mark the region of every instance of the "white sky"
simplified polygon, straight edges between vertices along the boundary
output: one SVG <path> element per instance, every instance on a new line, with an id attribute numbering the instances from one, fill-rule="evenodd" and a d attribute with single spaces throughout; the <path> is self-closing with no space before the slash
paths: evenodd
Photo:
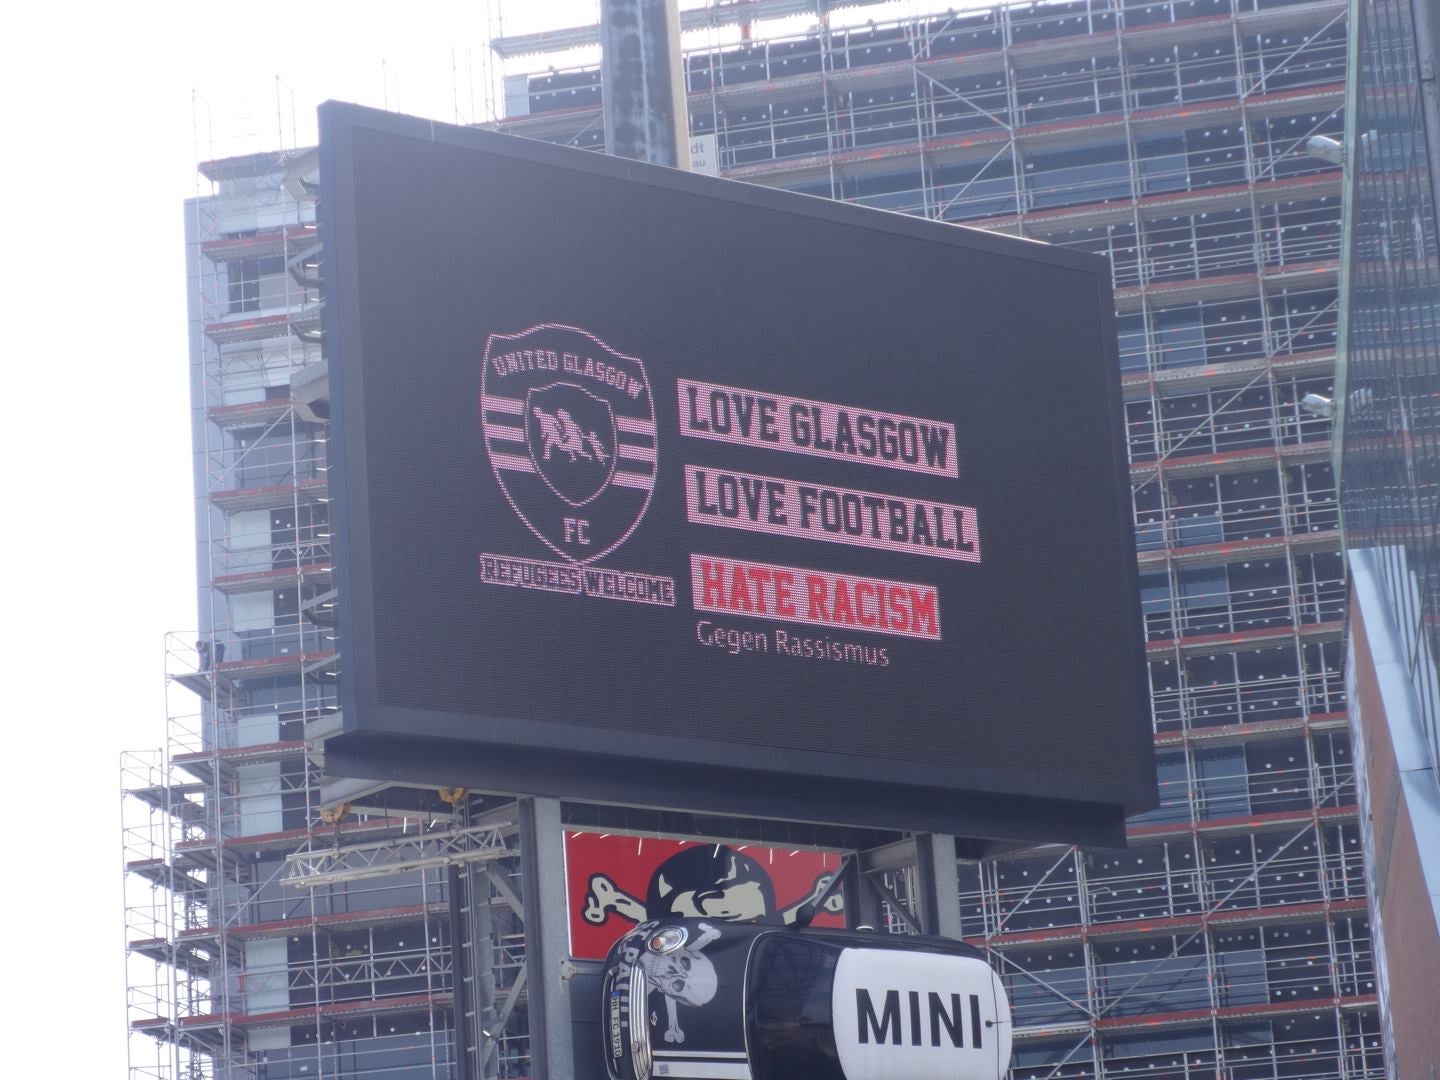
<path id="1" fill-rule="evenodd" d="M 9 570 L 3 656 L 7 692 L 0 713 L 7 735 L 9 855 L 0 874 L 0 1001 L 10 1020 L 0 1071 L 9 1076 L 124 1077 L 126 1070 L 119 765 L 121 750 L 159 747 L 165 736 L 164 634 L 196 625 L 182 199 L 197 193 L 196 158 L 276 147 L 276 75 L 281 76 L 285 144 L 292 145 L 290 94 L 302 141 L 312 137 L 314 106 L 327 97 L 385 104 L 428 116 L 454 120 L 451 49 L 482 64 L 486 6 L 480 2 L 136 3 L 13 0 L 0 31 L 0 96 L 4 141 L 0 178 L 5 378 L 0 436 L 6 487 L 0 557 Z M 210 123 L 201 107 L 198 140 L 191 91 L 210 103 Z"/>
<path id="2" fill-rule="evenodd" d="M 483 118 L 486 23 L 501 15 L 508 33 L 594 21 L 595 0 L 455 0 L 192 3 L 11 0 L 0 35 L 0 114 L 5 142 L 0 177 L 5 380 L 0 436 L 6 486 L 0 556 L 9 572 L 3 653 L 7 693 L 0 714 L 8 735 L 9 852 L 0 886 L 0 1001 L 10 1022 L 0 1070 L 11 1076 L 122 1077 L 125 1069 L 119 757 L 122 750 L 159 747 L 165 736 L 164 635 L 176 630 L 191 642 L 196 621 L 182 200 L 197 193 L 196 159 L 309 143 L 316 103 L 334 97 L 451 121 Z M 916 4 L 886 5 L 904 15 Z"/>

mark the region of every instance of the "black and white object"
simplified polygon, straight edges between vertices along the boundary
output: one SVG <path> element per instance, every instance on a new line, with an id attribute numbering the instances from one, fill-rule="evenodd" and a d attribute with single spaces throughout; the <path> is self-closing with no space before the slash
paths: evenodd
<path id="1" fill-rule="evenodd" d="M 614 945 L 605 964 L 602 1010 L 607 1068 L 611 1080 L 943 1080 L 999 1080 L 1008 1068 L 1011 1045 L 1011 1012 L 1000 981 L 978 950 L 954 941 L 817 928 L 793 928 L 670 918 L 641 923 Z"/>

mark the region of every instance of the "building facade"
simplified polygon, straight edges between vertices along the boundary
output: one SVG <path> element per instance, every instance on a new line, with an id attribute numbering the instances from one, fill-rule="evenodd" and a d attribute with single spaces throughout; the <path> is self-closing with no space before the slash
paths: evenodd
<path id="1" fill-rule="evenodd" d="M 1432 1017 L 1440 989 L 1440 690 L 1435 668 L 1440 620 L 1440 565 L 1435 546 L 1437 396 L 1440 384 L 1440 252 L 1435 219 L 1435 183 L 1440 111 L 1420 72 L 1436 62 L 1435 28 L 1426 5 L 1399 0 L 1353 5 L 1354 61 L 1351 66 L 1352 137 L 1348 140 L 1344 376 L 1340 389 L 1342 498 L 1350 576 L 1349 692 L 1367 859 L 1382 1017 L 1395 1076 L 1428 1076 L 1440 1069 L 1440 1035 Z"/>
<path id="2" fill-rule="evenodd" d="M 323 784 L 323 740 L 338 720 L 338 663 L 331 584 L 326 402 L 320 341 L 321 253 L 315 225 L 315 153 L 308 151 L 229 159 L 200 166 L 214 193 L 186 205 L 199 629 L 169 636 L 166 651 L 168 730 L 164 748 L 124 758 L 127 935 L 132 1076 L 163 1077 L 475 1076 L 470 1044 L 455 1037 L 457 1010 L 492 1026 L 484 1076 L 524 1075 L 528 1054 L 523 1013 L 523 936 L 516 897 L 516 828 L 481 821 L 485 805 L 461 792 Z M 459 954 L 471 981 L 458 992 L 453 972 Z M 350 865 L 331 858 L 343 839 Z"/>
<path id="3" fill-rule="evenodd" d="M 988 950 L 1015 1003 L 1014 1077 L 1378 1078 L 1385 1074 L 1344 673 L 1345 586 L 1329 421 L 1300 408 L 1305 394 L 1334 395 L 1340 252 L 1340 172 L 1304 152 L 1310 135 L 1342 135 L 1346 46 L 1344 0 L 1073 0 L 865 22 L 865 6 L 762 1 L 687 11 L 686 68 L 691 134 L 712 147 L 722 176 L 1080 247 L 1113 260 L 1162 806 L 1132 823 L 1126 851 L 1048 849 L 958 867 L 966 938 Z M 168 670 L 173 706 L 168 750 L 127 760 L 129 941 L 135 1074 L 291 1077 L 527 1075 L 516 837 L 456 875 L 415 869 L 336 878 L 310 890 L 296 867 L 343 836 L 357 844 L 488 827 L 486 805 L 464 794 L 334 786 L 315 747 L 333 718 L 337 657 L 330 629 L 323 402 L 312 401 L 317 301 L 310 160 L 277 155 L 207 165 L 216 193 L 190 206 L 197 517 L 202 588 L 199 631 L 176 636 Z M 506 131 L 603 150 L 596 68 L 551 69 L 552 51 L 593 43 L 594 27 L 495 42 L 506 76 Z"/>

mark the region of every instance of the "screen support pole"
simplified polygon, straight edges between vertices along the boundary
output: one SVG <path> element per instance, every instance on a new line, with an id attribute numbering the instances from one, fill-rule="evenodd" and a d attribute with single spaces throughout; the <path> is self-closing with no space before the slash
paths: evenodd
<path id="1" fill-rule="evenodd" d="M 886 901 L 912 932 L 955 939 L 962 938 L 961 910 L 959 898 L 957 846 L 953 834 L 922 833 L 860 853 L 857 860 L 858 876 L 868 888 L 853 885 L 846 897 L 847 906 L 853 893 L 870 894 L 856 910 L 860 923 L 879 927 L 878 901 Z M 888 887 L 883 880 L 887 874 L 900 874 L 913 870 L 916 893 L 906 900 Z"/>
<path id="2" fill-rule="evenodd" d="M 927 833 L 915 837 L 917 875 L 919 882 L 922 922 L 928 934 L 959 940 L 962 936 L 955 837 L 949 834 Z"/>
<path id="3" fill-rule="evenodd" d="M 882 921 L 881 897 L 877 890 L 871 887 L 861 866 L 861 857 L 847 859 L 842 871 L 842 886 L 847 929 L 878 929 Z"/>
<path id="4" fill-rule="evenodd" d="M 575 1080 L 575 1068 L 570 1006 L 563 968 L 568 958 L 568 932 L 562 820 L 560 799 L 538 797 L 517 799 L 521 839 L 523 896 L 529 999 L 530 1044 L 533 1075 L 551 1080 Z"/>

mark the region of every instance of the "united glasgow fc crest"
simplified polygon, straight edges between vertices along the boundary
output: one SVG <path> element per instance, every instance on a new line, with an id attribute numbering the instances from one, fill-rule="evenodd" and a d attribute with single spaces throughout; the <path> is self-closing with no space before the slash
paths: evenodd
<path id="1" fill-rule="evenodd" d="M 590 503 L 610 485 L 614 475 L 617 435 L 611 402 L 572 382 L 554 382 L 542 388 L 528 390 L 525 412 L 527 442 L 532 463 L 554 492 L 572 506 L 581 507 Z"/>
<path id="2" fill-rule="evenodd" d="M 558 324 L 542 324 L 514 334 L 492 334 L 486 344 L 482 382 L 482 427 L 494 475 L 514 511 L 542 543 L 572 563 L 590 563 L 622 545 L 642 519 L 653 491 L 657 464 L 656 424 L 650 384 L 641 360 L 617 352 L 585 330 Z"/>

